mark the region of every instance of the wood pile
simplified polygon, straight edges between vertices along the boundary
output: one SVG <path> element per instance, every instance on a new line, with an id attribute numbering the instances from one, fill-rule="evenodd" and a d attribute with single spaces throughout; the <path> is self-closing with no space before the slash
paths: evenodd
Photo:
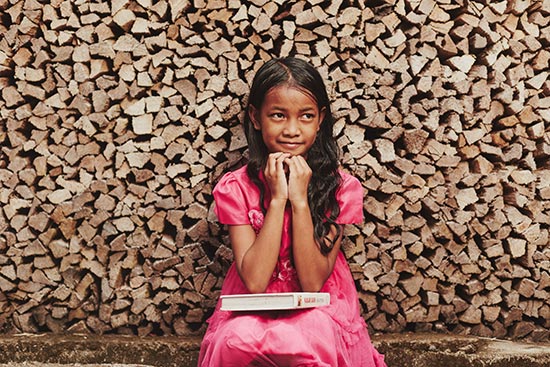
<path id="1" fill-rule="evenodd" d="M 299 55 L 318 66 L 330 90 L 337 121 L 334 132 L 343 151 L 343 167 L 361 179 L 365 189 L 365 225 L 348 228 L 344 250 L 359 288 L 364 314 L 373 332 L 442 331 L 490 336 L 547 340 L 550 334 L 550 137 L 550 1 L 512 0 L 495 1 L 401 0 L 362 1 L 166 0 L 66 1 L 0 0 L 0 332 L 74 332 L 184 335 L 201 333 L 216 301 L 231 255 L 225 229 L 217 224 L 211 210 L 213 185 L 223 172 L 246 161 L 246 144 L 240 123 L 250 81 L 260 64 L 275 56 Z"/>

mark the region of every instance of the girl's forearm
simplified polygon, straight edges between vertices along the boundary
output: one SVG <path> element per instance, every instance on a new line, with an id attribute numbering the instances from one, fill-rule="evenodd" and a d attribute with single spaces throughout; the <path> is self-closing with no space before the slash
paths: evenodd
<path id="1" fill-rule="evenodd" d="M 279 256 L 282 234 L 283 222 L 286 200 L 272 200 L 267 210 L 263 225 L 254 242 L 243 256 L 240 268 L 240 275 L 248 290 L 252 293 L 257 293 L 264 292 L 268 285 L 271 278 Z"/>
<path id="2" fill-rule="evenodd" d="M 331 261 L 332 256 L 326 256 L 322 254 L 319 247 L 314 238 L 314 230 L 309 205 L 303 203 L 293 206 L 292 222 L 293 226 L 292 234 L 293 238 L 293 252 L 294 262 L 299 280 L 303 291 L 309 291 L 316 292 L 320 290 L 329 276 L 332 270 L 333 261 Z"/>

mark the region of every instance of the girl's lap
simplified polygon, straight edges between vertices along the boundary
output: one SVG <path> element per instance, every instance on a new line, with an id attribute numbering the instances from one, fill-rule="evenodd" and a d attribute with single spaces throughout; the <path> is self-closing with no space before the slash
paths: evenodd
<path id="1" fill-rule="evenodd" d="M 268 338 L 271 340 L 278 340 L 282 343 L 288 344 L 298 340 L 304 342 L 310 338 L 310 334 L 316 336 L 320 331 L 323 335 L 323 340 L 327 343 L 327 337 L 330 338 L 336 326 L 331 317 L 319 308 L 313 308 L 311 309 L 294 311 L 282 311 L 235 314 L 224 322 L 223 328 L 227 333 L 237 335 L 248 341 L 261 340 Z"/>
<path id="2" fill-rule="evenodd" d="M 239 314 L 227 320 L 222 327 L 216 330 L 216 343 L 225 343 L 218 346 L 225 350 L 222 354 L 229 358 L 242 361 L 247 361 L 247 365 L 276 366 L 330 366 L 337 358 L 335 348 L 337 344 L 335 337 L 336 326 L 329 316 L 318 309 L 290 311 L 271 313 Z"/>

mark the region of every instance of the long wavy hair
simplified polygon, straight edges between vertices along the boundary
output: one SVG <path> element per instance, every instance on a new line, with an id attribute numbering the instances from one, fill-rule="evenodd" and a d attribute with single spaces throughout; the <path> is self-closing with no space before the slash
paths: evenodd
<path id="1" fill-rule="evenodd" d="M 315 140 L 307 155 L 306 160 L 312 171 L 312 175 L 308 189 L 308 198 L 314 229 L 314 238 L 319 245 L 322 253 L 327 255 L 332 249 L 336 241 L 342 232 L 342 226 L 334 222 L 340 213 L 340 208 L 335 195 L 341 183 L 341 177 L 338 170 L 339 166 L 339 148 L 333 136 L 334 118 L 331 111 L 330 102 L 323 79 L 315 68 L 307 62 L 297 58 L 289 57 L 270 60 L 259 69 L 253 80 L 248 99 L 248 106 L 244 119 L 244 127 L 249 149 L 249 160 L 247 168 L 247 174 L 252 181 L 260 190 L 260 205 L 265 214 L 266 210 L 264 202 L 266 187 L 260 179 L 260 173 L 265 166 L 268 156 L 268 150 L 263 141 L 261 131 L 255 129 L 249 115 L 250 106 L 260 109 L 266 95 L 272 89 L 279 86 L 288 86 L 299 89 L 310 96 L 316 101 L 319 111 L 325 110 L 325 116 L 321 124 Z M 332 240 L 328 238 L 331 228 L 335 227 L 337 231 L 336 235 Z"/>

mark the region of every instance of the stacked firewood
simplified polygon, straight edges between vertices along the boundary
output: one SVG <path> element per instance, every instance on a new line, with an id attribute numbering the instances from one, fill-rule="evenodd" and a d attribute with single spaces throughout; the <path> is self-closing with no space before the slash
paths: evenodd
<path id="1" fill-rule="evenodd" d="M 358 1 L 168 0 L 67 1 L 0 0 L 0 332 L 71 332 L 200 335 L 217 300 L 224 275 L 232 258 L 226 231 L 213 216 L 211 190 L 223 172 L 246 163 L 246 143 L 240 123 L 251 79 L 259 66 L 272 57 L 295 55 L 313 62 L 327 81 L 337 121 L 334 132 L 342 151 L 342 166 L 363 181 L 365 224 L 347 228 L 344 249 L 358 287 L 364 315 L 373 331 L 426 330 L 542 340 L 550 336 L 550 63 L 550 1 L 518 0 L 489 1 L 407 0 Z"/>

